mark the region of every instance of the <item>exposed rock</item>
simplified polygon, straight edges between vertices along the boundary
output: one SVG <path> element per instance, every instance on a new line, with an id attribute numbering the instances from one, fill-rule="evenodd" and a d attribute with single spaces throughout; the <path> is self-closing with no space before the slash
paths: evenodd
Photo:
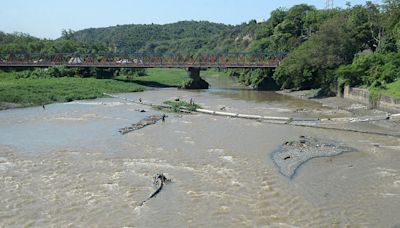
<path id="1" fill-rule="evenodd" d="M 209 83 L 204 80 L 205 79 L 200 78 L 196 78 L 194 79 L 190 79 L 183 84 L 181 88 L 184 89 L 208 89 L 209 87 Z"/>

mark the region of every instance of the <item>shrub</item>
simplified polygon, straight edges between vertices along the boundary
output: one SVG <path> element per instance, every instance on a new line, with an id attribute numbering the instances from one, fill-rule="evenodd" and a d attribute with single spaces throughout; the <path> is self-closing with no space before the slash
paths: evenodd
<path id="1" fill-rule="evenodd" d="M 369 104 L 371 108 L 376 108 L 378 106 L 380 98 L 381 98 L 381 91 L 379 89 L 371 88 L 369 90 Z"/>
<path id="2" fill-rule="evenodd" d="M 201 108 L 201 106 L 193 102 L 179 101 L 165 101 L 164 104 L 171 106 L 170 110 L 174 112 L 180 112 L 180 109 L 185 109 L 189 111 L 194 111 L 199 108 Z"/>
<path id="3" fill-rule="evenodd" d="M 34 79 L 41 78 L 62 77 L 73 77 L 77 75 L 77 69 L 75 68 L 69 68 L 65 66 L 53 66 L 55 67 L 43 68 L 37 68 L 33 70 L 28 70 L 17 72 L 16 73 L 16 77 L 19 78 L 30 78 Z"/>
<path id="4" fill-rule="evenodd" d="M 354 60 L 352 64 L 339 67 L 336 71 L 336 75 L 338 76 L 339 80 L 344 81 L 351 86 L 381 87 L 387 85 L 385 84 L 393 82 L 400 77 L 400 53 L 390 53 L 386 54 L 380 53 L 371 53 L 357 56 Z"/>

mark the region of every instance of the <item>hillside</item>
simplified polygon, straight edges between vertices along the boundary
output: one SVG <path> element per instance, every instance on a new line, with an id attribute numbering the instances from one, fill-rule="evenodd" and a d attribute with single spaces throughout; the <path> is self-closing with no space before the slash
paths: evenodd
<path id="1" fill-rule="evenodd" d="M 156 24 L 144 25 L 120 25 L 103 28 L 91 28 L 78 31 L 73 34 L 75 39 L 83 43 L 100 43 L 106 46 L 110 51 L 123 52 L 180 52 L 184 51 L 193 53 L 207 46 L 212 46 L 211 42 L 223 32 L 230 30 L 233 26 L 202 21 L 182 21 L 176 23 L 161 25 Z"/>
<path id="2" fill-rule="evenodd" d="M 74 32 L 70 30 L 63 32 L 61 37 L 55 40 L 39 39 L 23 33 L 19 33 L 7 34 L 0 31 L 0 53 L 22 53 L 26 52 L 35 53 L 58 53 L 81 52 L 130 52 L 181 53 L 185 54 L 189 53 L 195 55 L 200 53 L 219 52 L 235 52 L 248 51 L 256 37 L 257 31 L 263 27 L 263 24 L 258 24 L 254 21 L 235 26 L 215 23 L 204 21 L 182 21 L 180 22 L 162 25 L 153 24 L 147 25 L 120 25 L 102 28 L 90 28 Z"/>

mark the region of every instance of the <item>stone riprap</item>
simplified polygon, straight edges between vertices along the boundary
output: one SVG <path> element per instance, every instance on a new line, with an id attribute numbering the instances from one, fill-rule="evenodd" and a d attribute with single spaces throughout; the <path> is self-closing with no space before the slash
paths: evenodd
<path id="1" fill-rule="evenodd" d="M 297 169 L 302 165 L 308 161 L 313 158 L 322 157 L 328 157 L 337 155 L 341 154 L 345 152 L 350 152 L 355 151 L 355 149 L 342 145 L 338 142 L 300 136 L 299 140 L 284 142 L 279 148 L 272 152 L 271 157 L 276 166 L 279 168 L 279 172 L 286 177 L 291 178 L 295 175 Z"/>

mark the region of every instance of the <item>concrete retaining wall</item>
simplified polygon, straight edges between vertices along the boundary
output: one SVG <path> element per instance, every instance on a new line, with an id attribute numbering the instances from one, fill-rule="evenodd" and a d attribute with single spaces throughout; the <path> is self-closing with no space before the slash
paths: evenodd
<path id="1" fill-rule="evenodd" d="M 345 86 L 343 94 L 343 97 L 346 98 L 358 101 L 358 102 L 369 105 L 369 106 L 373 106 L 369 99 L 369 93 L 367 89 L 356 88 L 352 88 L 349 86 Z M 377 103 L 378 108 L 391 110 L 400 111 L 400 100 L 394 98 L 389 96 L 384 95 L 382 96 L 381 96 Z"/>

